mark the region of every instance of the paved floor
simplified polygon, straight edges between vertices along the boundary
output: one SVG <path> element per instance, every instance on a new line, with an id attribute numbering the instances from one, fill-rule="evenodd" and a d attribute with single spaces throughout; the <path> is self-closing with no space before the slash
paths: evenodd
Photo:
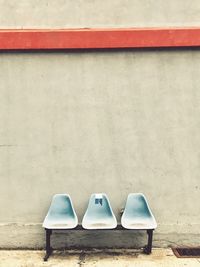
<path id="1" fill-rule="evenodd" d="M 55 267 L 110 267 L 128 267 L 132 266 L 139 267 L 194 267 L 200 267 L 200 258 L 194 258 L 184 259 L 176 258 L 173 253 L 170 249 L 154 249 L 152 255 L 145 255 L 140 252 L 131 250 L 112 250 L 100 251 L 96 250 L 90 251 L 81 251 L 59 252 L 55 252 L 51 257 L 48 262 L 43 262 L 44 251 L 23 251 L 17 250 L 13 251 L 11 250 L 7 251 L 3 250 L 0 250 L 0 267 L 38 267 L 42 266 Z"/>

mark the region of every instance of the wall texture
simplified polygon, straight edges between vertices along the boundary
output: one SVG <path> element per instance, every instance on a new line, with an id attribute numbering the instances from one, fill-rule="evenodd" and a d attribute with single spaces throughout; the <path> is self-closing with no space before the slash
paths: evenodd
<path id="1" fill-rule="evenodd" d="M 195 0 L 191 1 L 187 0 L 170 0 L 166 1 L 160 0 L 111 0 L 107 1 L 91 0 L 58 0 L 54 1 L 46 0 L 19 0 L 0 0 L 0 28 L 59 28 L 94 27 L 129 27 L 174 26 L 200 26 L 200 0 Z"/>
<path id="2" fill-rule="evenodd" d="M 131 192 L 143 192 L 148 199 L 159 225 L 155 237 L 155 246 L 164 246 L 174 244 L 195 244 L 199 242 L 200 228 L 200 182 L 200 115 L 200 51 L 178 50 L 169 51 L 165 50 L 134 51 L 38 53 L 0 53 L 0 177 L 1 181 L 0 192 L 0 247 L 42 247 L 44 243 L 44 236 L 41 224 L 47 211 L 53 194 L 65 192 L 71 195 L 81 222 L 91 192 L 105 192 L 109 195 L 115 214 L 119 217 L 120 209 L 124 206 L 127 194 Z M 115 235 L 110 232 L 110 238 L 105 234 L 101 235 L 95 234 L 97 246 L 130 246 L 135 242 L 139 246 L 143 244 L 144 236 L 136 235 L 134 240 L 129 234 L 123 235 L 119 232 Z M 69 234 L 67 243 L 62 239 L 54 243 L 58 246 L 95 246 L 90 234 Z"/>
<path id="3" fill-rule="evenodd" d="M 133 51 L 38 53 L 0 53 L 0 197 L 0 248 L 40 248 L 44 246 L 44 233 L 41 224 L 47 211 L 53 194 L 65 192 L 71 195 L 81 222 L 91 192 L 106 192 L 109 196 L 115 213 L 119 219 L 119 214 L 129 192 L 143 192 L 148 199 L 159 225 L 155 235 L 154 246 L 163 246 L 178 244 L 199 244 L 200 230 L 200 133 L 200 50 L 131 50 Z M 120 0 L 103 2 L 94 0 L 62 1 L 37 1 L 10 1 L 0 0 L 0 28 L 57 28 L 96 27 L 139 27 L 200 26 L 200 0 L 185 1 Z M 104 246 L 129 247 L 133 245 L 142 246 L 145 242 L 143 234 L 139 233 L 132 236 L 127 233 L 79 233 L 69 233 L 66 239 L 56 239 L 53 245 L 58 247 L 69 246 Z"/>

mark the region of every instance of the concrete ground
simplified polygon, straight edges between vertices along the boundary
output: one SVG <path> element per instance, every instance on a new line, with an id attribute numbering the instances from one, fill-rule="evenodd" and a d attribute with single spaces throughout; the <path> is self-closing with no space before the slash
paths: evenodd
<path id="1" fill-rule="evenodd" d="M 108 250 L 104 251 L 100 250 L 84 251 L 65 251 L 61 252 L 55 251 L 54 253 L 48 261 L 49 262 L 43 262 L 44 251 L 10 250 L 0 250 L 0 267 L 37 267 L 44 266 L 55 267 L 62 267 L 66 266 L 71 267 L 101 267 L 112 267 L 110 266 L 117 267 L 117 266 L 124 267 L 134 266 L 139 267 L 155 267 L 159 266 L 174 267 L 200 267 L 200 258 L 176 258 L 171 250 L 172 249 L 154 249 L 152 255 L 143 255 L 140 251 L 128 250 Z"/>

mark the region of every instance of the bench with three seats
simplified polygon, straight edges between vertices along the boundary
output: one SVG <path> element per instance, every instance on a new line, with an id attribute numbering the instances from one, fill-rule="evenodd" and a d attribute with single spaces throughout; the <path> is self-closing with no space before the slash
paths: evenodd
<path id="1" fill-rule="evenodd" d="M 87 209 L 82 220 L 82 224 L 78 224 L 78 218 L 74 209 L 72 201 L 68 194 L 58 194 L 54 195 L 48 212 L 43 223 L 46 233 L 46 254 L 43 261 L 47 261 L 53 250 L 51 246 L 51 236 L 54 231 L 64 230 L 68 231 L 75 230 L 123 230 L 145 230 L 148 236 L 148 240 L 147 244 L 144 248 L 143 253 L 150 254 L 152 250 L 152 244 L 153 232 L 157 226 L 157 224 L 152 212 L 144 195 L 140 193 L 132 193 L 128 195 L 125 207 L 121 219 L 121 224 L 117 224 L 117 221 L 112 209 L 109 199 L 105 193 L 99 193 L 91 195 Z"/>

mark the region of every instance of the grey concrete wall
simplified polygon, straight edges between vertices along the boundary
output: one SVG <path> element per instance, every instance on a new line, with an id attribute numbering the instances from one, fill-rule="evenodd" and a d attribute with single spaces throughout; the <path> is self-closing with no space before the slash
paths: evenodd
<path id="1" fill-rule="evenodd" d="M 68 27 L 72 28 L 77 27 L 127 27 L 176 26 L 200 26 L 200 0 L 195 0 L 191 1 L 187 0 L 170 0 L 166 1 L 160 0 L 111 0 L 107 1 L 93 0 L 58 0 L 54 1 L 46 0 L 28 0 L 30 1 L 24 0 L 0 0 L 0 28 L 64 28 Z"/>
<path id="2" fill-rule="evenodd" d="M 44 243 L 41 223 L 46 213 L 53 194 L 64 192 L 71 194 L 81 222 L 89 195 L 93 192 L 102 191 L 108 194 L 119 221 L 119 214 L 129 192 L 142 192 L 146 194 L 159 225 L 154 242 L 155 246 L 164 246 L 172 244 L 198 244 L 200 232 L 200 206 L 199 202 L 200 188 L 199 177 L 200 165 L 199 138 L 200 122 L 199 114 L 200 94 L 199 88 L 200 76 L 200 51 L 179 50 L 175 51 L 154 51 L 72 53 L 0 53 L 0 177 L 1 181 L 0 194 L 0 247 L 18 247 L 41 248 Z M 111 1 L 42 1 L 10 1 L 0 0 L 0 28 L 50 28 L 103 27 L 156 27 L 179 26 L 200 26 L 200 4 L 199 0 L 189 1 L 151 1 L 147 0 Z M 106 235 L 95 235 L 96 244 L 90 240 L 95 236 L 88 234 L 69 234 L 67 245 L 64 239 L 56 239 L 55 246 L 119 246 L 143 245 L 145 236 L 138 234 L 134 239 L 127 233 L 124 237 L 121 233 Z"/>
<path id="3" fill-rule="evenodd" d="M 88 199 L 92 192 L 106 192 L 110 198 L 115 213 L 119 219 L 120 209 L 124 206 L 127 194 L 131 192 L 143 192 L 147 197 L 151 207 L 159 224 L 155 238 L 155 246 L 164 246 L 176 243 L 181 244 L 198 244 L 200 234 L 200 149 L 200 89 L 200 52 L 185 50 L 161 51 L 132 51 L 56 53 L 0 53 L 0 177 L 1 181 L 0 192 L 0 247 L 42 247 L 44 243 L 43 232 L 41 224 L 47 211 L 53 194 L 65 192 L 71 194 L 80 222 L 86 208 Z M 70 234 L 67 244 L 62 239 L 56 245 L 80 246 L 131 246 L 134 242 L 140 246 L 145 239 L 137 235 L 133 242 L 131 235 L 111 234 L 108 242 L 107 235 L 96 235 L 96 245 L 91 234 Z"/>

